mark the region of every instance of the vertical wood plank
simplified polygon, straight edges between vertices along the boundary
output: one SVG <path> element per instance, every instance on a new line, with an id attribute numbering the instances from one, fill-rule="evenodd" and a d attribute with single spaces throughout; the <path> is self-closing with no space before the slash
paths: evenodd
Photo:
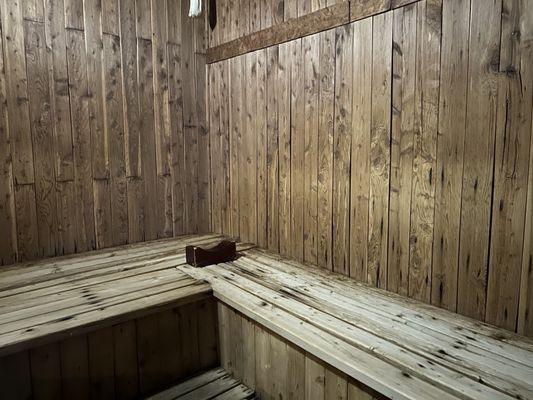
<path id="1" fill-rule="evenodd" d="M 347 379 L 345 375 L 339 372 L 333 370 L 326 366 L 325 371 L 325 399 L 348 400 L 348 384 Z"/>
<path id="2" fill-rule="evenodd" d="M 125 149 L 123 115 L 122 78 L 122 69 L 120 45 L 119 37 L 105 34 L 103 38 L 104 72 L 105 100 L 105 123 L 106 135 L 109 141 L 109 150 L 111 155 L 109 168 L 110 176 L 111 237 L 113 246 L 127 243 L 128 224 Z"/>
<path id="3" fill-rule="evenodd" d="M 27 399 L 32 398 L 32 390 L 30 364 L 30 359 L 28 351 L 24 351 L 0 358 L 0 383 L 3 390 L 3 395 L 10 399 Z"/>
<path id="4" fill-rule="evenodd" d="M 157 214 L 162 211 L 158 206 L 157 178 L 156 169 L 154 114 L 154 106 L 152 50 L 151 42 L 144 39 L 138 39 L 139 99 L 141 143 L 141 152 L 143 156 L 142 163 L 143 167 L 142 172 L 143 181 L 145 186 L 144 189 L 145 213 L 144 218 L 146 239 L 152 240 L 157 238 L 157 233 L 159 228 Z"/>
<path id="5" fill-rule="evenodd" d="M 313 264 L 317 264 L 318 256 L 318 174 L 319 100 L 319 87 L 320 45 L 319 34 L 302 38 L 303 64 L 304 94 L 304 185 L 303 189 L 304 223 L 304 260 Z"/>
<path id="6" fill-rule="evenodd" d="M 243 72 L 248 84 L 244 86 L 245 94 L 243 100 L 243 108 L 244 112 L 243 119 L 242 150 L 240 160 L 240 169 L 243 173 L 243 179 L 241 180 L 242 188 L 239 192 L 239 202 L 240 206 L 244 212 L 240 214 L 240 232 L 242 240 L 256 243 L 257 239 L 257 178 L 256 174 L 257 164 L 257 138 L 254 132 L 257 103 L 257 53 L 248 53 L 243 59 Z"/>
<path id="7" fill-rule="evenodd" d="M 13 171 L 15 184 L 29 184 L 34 183 L 33 149 L 30 123 L 28 90 L 27 83 L 24 37 L 21 6 L 20 1 L 13 2 L 4 0 L 0 4 L 0 16 L 2 20 L 2 39 L 4 46 L 5 68 L 6 73 L 7 101 L 8 114 L 10 123 L 10 131 L 13 165 Z"/>
<path id="8" fill-rule="evenodd" d="M 109 177 L 109 153 L 108 140 L 104 126 L 104 104 L 103 81 L 103 59 L 102 28 L 101 24 L 102 16 L 101 0 L 84 0 L 85 40 L 89 106 L 89 119 L 91 131 L 92 165 L 93 177 L 96 179 L 105 179 Z"/>
<path id="9" fill-rule="evenodd" d="M 135 321 L 129 321 L 113 327 L 113 333 L 115 369 L 115 393 L 118 399 L 134 399 L 138 397 L 139 393 L 138 361 L 137 358 L 137 338 Z"/>
<path id="10" fill-rule="evenodd" d="M 465 56 L 468 52 L 468 39 L 470 12 L 470 1 L 443 2 L 443 15 L 441 59 L 451 61 L 442 64 L 441 73 L 439 112 L 439 136 L 437 146 L 437 182 L 435 206 L 435 219 L 431 303 L 452 310 L 456 310 L 457 290 L 457 276 L 460 214 L 462 183 L 467 90 L 467 73 L 468 61 Z"/>
<path id="11" fill-rule="evenodd" d="M 63 398 L 70 398 L 89 399 L 90 394 L 89 379 L 88 348 L 87 335 L 80 335 L 60 342 L 60 352 L 61 358 L 60 362 L 62 393 Z"/>
<path id="12" fill-rule="evenodd" d="M 353 69 L 352 65 L 353 51 L 353 24 L 340 27 L 336 29 L 336 55 L 335 114 L 333 188 L 333 270 L 346 275 L 349 274 L 350 238 L 350 228 L 349 224 L 350 210 L 350 167 L 352 124 L 352 99 Z"/>
<path id="13" fill-rule="evenodd" d="M 333 208 L 333 164 L 335 93 L 335 30 L 329 30 L 319 34 L 320 57 L 319 86 L 318 156 L 318 178 L 317 230 L 317 262 L 319 266 L 332 270 L 333 266 L 332 250 L 333 246 L 332 228 Z"/>
<path id="14" fill-rule="evenodd" d="M 531 310 L 533 310 L 533 133 L 532 135 L 530 149 L 530 157 L 527 201 L 526 216 L 525 221 L 526 221 L 523 252 L 522 259 L 522 267 L 520 293 L 519 308 L 518 325 L 517 329 L 518 333 L 529 337 L 533 336 L 533 315 Z"/>
<path id="15" fill-rule="evenodd" d="M 100 249 L 112 246 L 112 220 L 110 194 L 110 184 L 108 179 L 99 179 L 93 181 L 94 199 L 95 234 L 96 236 L 96 248 Z"/>
<path id="16" fill-rule="evenodd" d="M 168 40 L 167 19 L 167 0 L 151 1 L 151 25 L 153 30 L 152 37 L 152 50 L 154 74 L 153 75 L 154 99 L 155 143 L 157 175 L 166 175 L 170 174 L 170 165 L 169 161 L 170 153 L 170 133 L 169 126 L 170 122 L 169 107 L 169 90 L 168 69 L 167 50 L 166 45 Z"/>
<path id="17" fill-rule="evenodd" d="M 499 101 L 497 114 L 495 156 L 494 197 L 492 212 L 491 240 L 486 318 L 487 322 L 511 330 L 516 329 L 522 259 L 527 192 L 527 186 L 532 118 L 531 113 L 533 99 L 532 88 L 529 84 L 533 78 L 533 50 L 529 44 L 533 37 L 533 15 L 527 1 L 507 0 L 502 3 L 502 19 L 500 69 L 506 73 L 500 75 L 498 94 Z"/>
<path id="18" fill-rule="evenodd" d="M 32 140 L 34 145 L 33 160 L 35 171 L 35 185 L 39 246 L 38 255 L 43 256 L 55 256 L 57 252 L 57 213 L 55 191 L 54 152 L 53 147 L 53 134 L 51 116 L 51 102 L 49 77 L 47 69 L 47 62 L 45 32 L 44 24 L 28 21 L 24 21 L 26 60 L 28 84 L 32 89 L 29 100 L 30 118 L 32 134 Z"/>
<path id="19" fill-rule="evenodd" d="M 257 51 L 257 107 L 255 112 L 255 116 L 257 143 L 256 153 L 257 163 L 257 181 L 256 185 L 257 207 L 257 244 L 263 248 L 267 248 L 267 89 L 266 85 L 267 79 L 267 49 Z"/>
<path id="20" fill-rule="evenodd" d="M 119 0 L 101 0 L 102 14 L 102 32 L 105 33 L 118 36 L 120 34 L 119 15 Z"/>
<path id="21" fill-rule="evenodd" d="M 278 100 L 278 108 L 279 112 L 278 119 L 279 141 L 279 232 L 280 254 L 289 256 L 291 247 L 291 237 L 290 221 L 291 207 L 291 155 L 290 102 L 291 91 L 290 74 L 292 62 L 290 55 L 290 47 L 289 43 L 284 43 L 279 45 L 278 83 L 276 86 L 276 90 L 279 95 Z"/>
<path id="22" fill-rule="evenodd" d="M 23 260 L 30 260 L 35 259 L 39 256 L 38 251 L 39 246 L 38 241 L 37 220 L 35 188 L 31 185 L 19 185 L 15 186 L 15 200 L 17 235 L 17 249 L 18 259 Z"/>
<path id="23" fill-rule="evenodd" d="M 91 398 L 106 399 L 115 399 L 114 364 L 113 335 L 112 327 L 93 332 L 88 335 L 89 370 L 90 382 L 90 388 Z"/>
<path id="24" fill-rule="evenodd" d="M 298 348 L 287 345 L 288 361 L 288 370 L 287 385 L 288 399 L 295 400 L 304 400 L 306 392 L 306 354 Z"/>
<path id="25" fill-rule="evenodd" d="M 483 319 L 485 314 L 490 226 L 490 218 L 492 203 L 492 193 L 495 132 L 496 128 L 498 95 L 497 74 L 500 39 L 501 1 L 497 0 L 481 4 L 477 0 L 472 0 L 470 24 L 468 84 L 468 95 L 464 157 L 464 166 L 462 190 L 460 244 L 458 273 L 457 312 L 478 319 Z"/>
<path id="26" fill-rule="evenodd" d="M 57 399 L 61 397 L 61 365 L 59 346 L 57 343 L 38 347 L 30 351 L 30 356 L 31 368 L 33 399 Z"/>
<path id="27" fill-rule="evenodd" d="M 230 95 L 229 114 L 230 156 L 230 227 L 230 234 L 234 237 L 240 237 L 240 208 L 239 204 L 240 194 L 240 184 L 241 174 L 239 160 L 239 156 L 242 138 L 241 133 L 241 127 L 242 99 L 241 95 L 242 91 L 241 81 L 239 73 L 241 69 L 241 57 L 238 57 L 228 60 L 230 69 L 229 86 Z"/>
<path id="28" fill-rule="evenodd" d="M 184 233 L 186 213 L 185 204 L 185 170 L 183 114 L 182 71 L 181 66 L 181 46 L 178 44 L 168 44 L 169 73 L 169 92 L 171 151 L 171 164 L 173 215 L 173 225 L 174 235 L 178 235 Z"/>
<path id="29" fill-rule="evenodd" d="M 413 168 L 413 147 L 415 124 L 415 90 L 417 18 L 417 9 L 415 5 L 409 5 L 393 11 L 393 69 L 392 98 L 393 104 L 392 121 L 391 170 L 391 180 L 389 214 L 389 249 L 387 286 L 389 290 L 405 295 L 409 293 L 410 235 L 412 182 Z"/>
<path id="30" fill-rule="evenodd" d="M 275 399 L 284 399 L 289 398 L 288 388 L 290 384 L 288 380 L 289 369 L 289 360 L 288 353 L 290 345 L 281 338 L 274 334 L 270 334 L 271 374 L 269 385 L 269 392 Z M 256 379 L 259 379 L 259 375 L 256 374 Z"/>
<path id="31" fill-rule="evenodd" d="M 391 104 L 391 69 L 392 13 L 386 13 L 373 17 L 373 45 L 372 105 L 370 163 L 370 198 L 369 221 L 368 268 L 368 283 L 386 289 L 387 264 L 389 188 L 390 162 L 390 144 L 391 136 L 390 132 Z"/>
<path id="32" fill-rule="evenodd" d="M 64 5 L 63 0 L 51 0 L 46 2 L 46 15 L 45 26 L 47 46 L 52 50 L 48 52 L 48 68 L 51 72 L 52 118 L 54 126 L 54 145 L 56 154 L 55 161 L 56 180 L 61 182 L 66 181 L 72 181 L 74 178 L 73 155 L 73 146 L 70 115 L 70 111 L 66 49 L 66 39 Z"/>
<path id="33" fill-rule="evenodd" d="M 266 103 L 267 124 L 266 129 L 267 141 L 266 170 L 267 168 L 266 186 L 267 206 L 266 210 L 267 214 L 267 248 L 275 252 L 279 252 L 279 189 L 279 139 L 278 110 L 278 93 L 275 88 L 278 83 L 279 53 L 279 46 L 274 46 L 267 49 L 267 67 L 266 90 L 267 99 Z"/>
<path id="34" fill-rule="evenodd" d="M 372 60 L 372 18 L 353 23 L 353 87 L 358 89 L 353 91 L 352 108 L 352 143 L 351 166 L 351 203 L 350 226 L 350 276 L 365 283 L 368 279 L 368 256 L 369 228 L 368 224 L 369 212 L 370 157 L 371 139 L 371 107 L 372 63 L 368 60 Z"/>
<path id="35" fill-rule="evenodd" d="M 4 236 L 0 244 L 0 266 L 13 263 L 16 259 L 16 235 L 13 180 L 12 161 L 8 120 L 6 81 L 6 73 L 4 61 L 3 40 L 2 28 L 0 25 L 0 97 L 3 101 L 0 101 L 0 231 L 5 232 Z"/>
<path id="36" fill-rule="evenodd" d="M 138 97 L 137 52 L 135 15 L 135 3 L 132 1 L 120 1 L 120 32 L 122 64 L 122 75 L 124 98 L 123 97 L 124 117 L 124 129 L 126 152 L 126 177 L 139 177 L 141 174 L 140 146 L 139 109 Z"/>
<path id="37" fill-rule="evenodd" d="M 58 254 L 72 254 L 76 252 L 77 246 L 77 231 L 76 220 L 71 216 L 76 216 L 76 189 L 74 181 L 70 181 L 66 182 L 57 182 L 56 186 L 57 192 L 57 205 L 58 227 L 59 232 L 58 237 Z"/>
<path id="38" fill-rule="evenodd" d="M 83 0 L 64 0 L 65 14 L 65 28 L 80 30 L 84 30 L 84 21 L 83 4 Z"/>
<path id="39" fill-rule="evenodd" d="M 304 164 L 305 140 L 305 118 L 304 114 L 305 108 L 304 97 L 304 93 L 302 39 L 297 39 L 289 43 L 291 50 L 291 68 L 290 72 L 291 76 L 290 130 L 291 140 L 290 144 L 291 164 L 291 215 L 290 219 L 291 223 L 291 257 L 303 262 L 304 256 Z"/>
<path id="40" fill-rule="evenodd" d="M 431 292 L 433 237 L 435 200 L 436 166 L 436 150 L 438 123 L 440 65 L 438 61 L 440 53 L 442 1 L 438 0 L 424 1 L 417 4 L 417 70 L 415 100 L 415 127 L 413 170 L 413 182 L 411 216 L 409 283 L 409 296 L 430 303 Z"/>
<path id="41" fill-rule="evenodd" d="M 325 400 L 325 387 L 326 381 L 325 372 L 325 368 L 323 364 L 309 355 L 307 355 L 305 361 L 305 399 L 312 400 Z"/>
<path id="42" fill-rule="evenodd" d="M 83 199 L 76 207 L 76 220 L 78 247 L 78 251 L 87 251 L 95 249 L 95 233 L 93 187 L 91 161 L 91 139 L 89 117 L 88 92 L 88 86 L 86 68 L 86 58 L 83 33 L 75 30 L 68 30 L 67 35 L 67 60 L 69 75 L 69 91 L 71 110 L 71 118 L 74 148 L 75 189 L 76 199 Z"/>

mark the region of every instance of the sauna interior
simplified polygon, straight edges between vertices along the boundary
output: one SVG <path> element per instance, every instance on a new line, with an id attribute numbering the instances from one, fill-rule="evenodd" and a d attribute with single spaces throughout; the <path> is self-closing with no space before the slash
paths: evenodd
<path id="1" fill-rule="evenodd" d="M 368 400 L 373 399 L 434 400 L 533 400 L 533 0 L 0 0 L 0 399 Z"/>

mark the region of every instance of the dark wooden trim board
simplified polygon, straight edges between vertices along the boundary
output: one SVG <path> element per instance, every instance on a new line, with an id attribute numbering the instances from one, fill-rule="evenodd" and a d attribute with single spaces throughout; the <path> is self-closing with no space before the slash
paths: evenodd
<path id="1" fill-rule="evenodd" d="M 343 2 L 306 15 L 300 18 L 289 20 L 280 24 L 251 34 L 207 50 L 207 64 L 213 63 L 272 46 L 316 33 L 348 23 L 350 11 L 349 6 L 349 2 Z"/>
<path id="2" fill-rule="evenodd" d="M 207 64 L 214 63 L 261 49 L 266 48 L 303 37 L 311 35 L 365 18 L 392 10 L 418 1 L 420 0 L 350 0 L 308 14 L 302 17 L 289 20 L 274 26 L 208 49 L 207 54 Z"/>

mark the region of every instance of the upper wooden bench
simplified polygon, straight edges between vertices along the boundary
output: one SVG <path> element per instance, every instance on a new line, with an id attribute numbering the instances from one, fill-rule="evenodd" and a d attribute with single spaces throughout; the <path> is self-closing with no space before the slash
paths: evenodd
<path id="1" fill-rule="evenodd" d="M 176 270 L 176 266 L 185 263 L 185 246 L 189 244 L 207 245 L 220 241 L 220 236 L 205 235 L 185 237 L 133 245 L 83 254 L 15 265 L 0 270 L 0 356 L 48 343 L 54 342 L 73 335 L 91 331 L 203 299 L 213 295 L 210 286 Z"/>
<path id="2" fill-rule="evenodd" d="M 533 341 L 508 332 L 441 309 L 360 284 L 340 275 L 309 267 L 257 249 L 251 249 L 241 253 L 241 257 L 236 261 L 200 269 L 192 269 L 185 265 L 177 268 L 199 279 L 206 279 L 212 284 L 215 297 L 248 317 L 355 379 L 388 397 L 398 399 L 533 399 Z"/>

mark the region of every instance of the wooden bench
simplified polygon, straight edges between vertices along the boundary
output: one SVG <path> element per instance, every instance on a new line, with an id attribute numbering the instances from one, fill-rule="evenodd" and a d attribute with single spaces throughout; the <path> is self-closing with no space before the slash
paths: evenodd
<path id="1" fill-rule="evenodd" d="M 0 398 L 25 398 L 27 393 L 19 393 L 25 387 L 37 397 L 36 391 L 65 395 L 65 387 L 77 381 L 82 383 L 84 374 L 92 380 L 100 374 L 104 380 L 89 387 L 92 397 L 101 398 L 104 390 L 125 398 L 150 393 L 164 383 L 170 383 L 203 369 L 218 365 L 216 333 L 216 306 L 210 285 L 177 270 L 176 266 L 185 263 L 185 245 L 209 245 L 220 241 L 220 235 L 199 235 L 126 246 L 83 254 L 15 265 L 0 270 L 0 384 L 3 391 Z M 117 373 L 120 368 L 126 369 L 124 381 L 131 385 L 130 380 L 137 379 L 138 393 L 134 387 L 132 396 L 119 395 L 117 387 L 122 377 L 109 378 L 107 368 Z M 71 365 L 82 369 L 81 373 L 67 371 Z M 209 345 L 200 345 L 201 340 Z M 200 324 L 199 318 L 206 318 Z M 142 373 L 137 377 L 138 368 Z"/>
<path id="2" fill-rule="evenodd" d="M 211 283 L 215 297 L 252 321 L 265 327 L 270 331 L 382 395 L 396 399 L 533 399 L 533 341 L 494 327 L 412 300 L 381 290 L 369 287 L 337 274 L 303 265 L 257 249 L 251 249 L 241 253 L 240 258 L 235 261 L 201 269 L 192 269 L 185 265 L 177 268 L 199 279 L 205 279 Z"/>
<path id="3" fill-rule="evenodd" d="M 248 388 L 222 368 L 216 368 L 172 387 L 158 394 L 148 398 L 148 400 L 172 400 L 176 399 L 185 400 L 248 400 L 254 398 L 254 391 Z"/>

